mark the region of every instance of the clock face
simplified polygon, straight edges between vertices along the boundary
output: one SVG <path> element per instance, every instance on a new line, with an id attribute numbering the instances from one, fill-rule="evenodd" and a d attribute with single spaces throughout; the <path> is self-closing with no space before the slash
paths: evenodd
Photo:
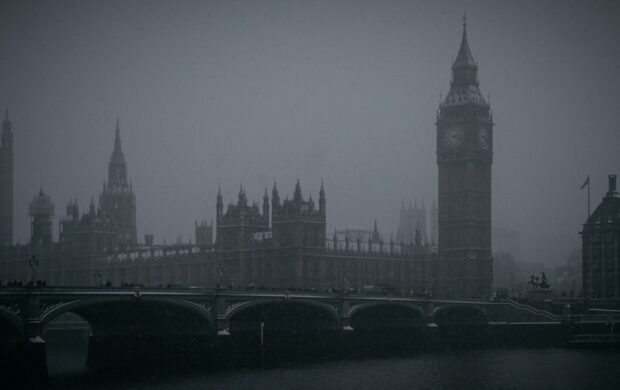
<path id="1" fill-rule="evenodd" d="M 449 148 L 453 149 L 461 145 L 464 139 L 464 134 L 462 130 L 458 127 L 450 127 L 446 132 L 444 136 L 444 145 Z"/>
<path id="2" fill-rule="evenodd" d="M 488 131 L 485 127 L 480 127 L 478 131 L 478 142 L 481 148 L 485 150 L 488 149 L 490 144 Z"/>

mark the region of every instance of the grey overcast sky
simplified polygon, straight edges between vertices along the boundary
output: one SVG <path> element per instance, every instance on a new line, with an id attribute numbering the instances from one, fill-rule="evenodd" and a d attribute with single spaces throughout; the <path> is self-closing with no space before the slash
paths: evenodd
<path id="1" fill-rule="evenodd" d="M 429 206 L 438 188 L 434 123 L 440 95 L 448 92 L 451 64 L 460 43 L 463 11 L 467 11 L 469 42 L 478 62 L 482 93 L 489 94 L 494 115 L 493 224 L 521 232 L 523 258 L 552 265 L 564 262 L 571 249 L 579 244 L 578 233 L 586 216 L 586 192 L 577 190 L 588 174 L 592 175 L 592 202 L 594 207 L 605 193 L 608 173 L 620 173 L 620 1 L 349 1 L 5 1 L 0 2 L 0 107 L 9 107 L 15 137 L 15 235 L 23 243 L 29 241 L 28 203 L 41 184 L 55 202 L 57 217 L 63 214 L 68 197 L 77 197 L 82 211 L 86 211 L 92 195 L 98 199 L 112 149 L 115 121 L 119 116 L 124 150 L 137 199 L 138 234 L 154 233 L 156 242 L 191 236 L 195 219 L 214 219 L 217 188 L 220 183 L 226 204 L 235 199 L 242 182 L 250 199 L 260 201 L 265 187 L 277 180 L 281 195 L 291 195 L 298 176 L 304 193 L 317 197 L 322 178 L 327 192 L 328 234 L 336 227 L 371 227 L 375 217 L 386 238 L 396 229 L 401 199 L 419 198 Z"/>

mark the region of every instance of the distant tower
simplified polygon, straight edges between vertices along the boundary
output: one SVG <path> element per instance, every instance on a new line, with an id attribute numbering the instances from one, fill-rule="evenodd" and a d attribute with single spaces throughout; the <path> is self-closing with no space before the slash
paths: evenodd
<path id="1" fill-rule="evenodd" d="M 618 262 L 620 258 L 620 197 L 617 190 L 616 175 L 608 175 L 609 185 L 608 191 L 593 213 L 589 216 L 581 231 L 582 239 L 583 292 L 586 298 L 620 298 L 620 271 L 618 267 Z"/>
<path id="2" fill-rule="evenodd" d="M 247 249 L 256 243 L 256 240 L 261 240 L 263 235 L 269 231 L 269 213 L 264 214 L 266 201 L 266 209 L 268 210 L 268 199 L 264 199 L 263 210 L 263 214 L 261 214 L 258 203 L 254 202 L 249 206 L 245 189 L 241 186 L 236 204 L 229 204 L 225 212 L 223 210 L 222 194 L 218 190 L 217 202 L 216 206 L 217 212 L 216 241 L 217 248 L 221 250 L 228 250 Z"/>
<path id="3" fill-rule="evenodd" d="M 326 200 L 324 186 L 322 181 L 319 195 L 320 193 L 319 200 L 319 211 L 322 217 L 325 219 L 326 215 Z"/>
<path id="4" fill-rule="evenodd" d="M 34 197 L 29 206 L 29 215 L 32 219 L 31 224 L 31 246 L 41 248 L 49 247 L 52 242 L 52 222 L 51 218 L 54 214 L 54 206 L 51 201 L 50 196 L 45 194 L 41 187 L 39 194 Z"/>
<path id="5" fill-rule="evenodd" d="M 280 204 L 279 198 L 275 184 L 272 199 L 272 228 L 273 240 L 276 246 L 280 247 L 299 248 L 309 248 L 324 249 L 326 236 L 325 213 L 326 202 L 324 189 L 320 190 L 319 203 L 319 209 L 317 210 L 311 197 L 306 202 L 303 197 L 299 180 L 297 180 L 292 200 L 286 199 Z"/>
<path id="6" fill-rule="evenodd" d="M 414 243 L 415 239 L 416 229 L 420 230 L 422 242 L 427 240 L 426 227 L 426 209 L 422 201 L 422 207 L 418 207 L 417 197 L 412 207 L 411 201 L 410 200 L 408 208 L 405 208 L 404 202 L 401 202 L 401 206 L 399 222 L 396 237 L 397 242 L 410 244 Z"/>
<path id="7" fill-rule="evenodd" d="M 4 120 L 2 126 L 2 130 L 0 148 L 0 246 L 5 245 L 11 245 L 13 241 L 13 141 L 12 126 L 8 114 L 8 110 L 6 110 Z"/>
<path id="8" fill-rule="evenodd" d="M 103 217 L 110 221 L 113 229 L 117 231 L 119 246 L 125 247 L 137 245 L 136 217 L 136 212 L 135 195 L 127 179 L 127 165 L 122 151 L 119 124 L 117 118 L 114 147 L 108 167 L 108 180 L 103 186 L 103 191 L 100 196 L 99 204 Z"/>
<path id="9" fill-rule="evenodd" d="M 479 91 L 478 68 L 470 50 L 467 38 L 466 24 L 464 18 L 462 39 L 457 57 L 452 67 L 452 78 L 449 93 L 440 105 L 436 123 L 437 129 L 438 195 L 439 200 L 438 211 L 439 232 L 438 241 L 439 258 L 438 263 L 438 289 L 440 294 L 450 296 L 488 298 L 492 292 L 491 221 L 491 178 L 493 122 L 489 104 Z"/>
<path id="10" fill-rule="evenodd" d="M 269 218 L 269 214 L 270 209 L 269 202 L 269 198 L 267 188 L 266 186 L 265 189 L 263 199 L 263 217 Z"/>
<path id="11" fill-rule="evenodd" d="M 433 202 L 431 210 L 431 248 L 436 248 L 438 244 L 438 210 L 435 198 L 433 196 Z"/>

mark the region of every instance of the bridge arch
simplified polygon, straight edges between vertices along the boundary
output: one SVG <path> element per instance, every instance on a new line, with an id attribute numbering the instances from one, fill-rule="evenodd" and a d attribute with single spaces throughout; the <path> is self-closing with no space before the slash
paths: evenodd
<path id="1" fill-rule="evenodd" d="M 317 302 L 306 300 L 293 300 L 271 299 L 263 299 L 259 300 L 246 301 L 231 305 L 231 306 L 226 312 L 226 319 L 230 321 L 233 317 L 246 310 L 254 308 L 259 308 L 260 306 L 277 304 L 294 305 L 300 305 L 318 309 L 320 313 L 323 313 L 327 315 L 336 322 L 338 322 L 339 318 L 337 310 L 331 305 L 321 302 Z"/>
<path id="2" fill-rule="evenodd" d="M 40 321 L 41 330 L 53 319 L 62 314 L 69 312 L 75 312 L 83 317 L 90 322 L 89 317 L 79 313 L 89 308 L 98 305 L 103 305 L 116 303 L 132 305 L 143 303 L 174 307 L 187 310 L 208 323 L 210 332 L 214 327 L 214 321 L 209 309 L 191 301 L 182 299 L 156 298 L 151 298 L 129 299 L 126 297 L 103 297 L 99 298 L 78 299 L 59 303 L 51 306 L 41 314 Z"/>
<path id="3" fill-rule="evenodd" d="M 403 302 L 375 301 L 353 306 L 349 313 L 349 322 L 354 331 L 355 336 L 359 341 L 355 353 L 361 356 L 374 356 L 395 353 L 406 353 L 418 350 L 423 347 L 427 335 L 426 318 L 424 310 L 417 305 Z"/>
<path id="4" fill-rule="evenodd" d="M 5 338 L 11 338 L 11 336 L 15 337 L 19 339 L 23 338 L 25 334 L 25 324 L 19 316 L 19 315 L 8 309 L 0 305 L 0 334 Z"/>
<path id="5" fill-rule="evenodd" d="M 426 314 L 422 308 L 418 305 L 400 302 L 389 302 L 381 301 L 379 302 L 369 302 L 353 306 L 349 312 L 349 317 L 353 317 L 367 310 L 380 309 L 386 309 L 399 310 L 405 313 L 409 312 L 419 317 L 420 322 L 421 321 L 420 325 L 424 325 L 425 321 Z"/>
<path id="6" fill-rule="evenodd" d="M 259 361 L 264 357 L 268 362 L 277 362 L 286 361 L 292 358 L 299 359 L 310 359 L 319 358 L 333 352 L 339 341 L 340 323 L 336 308 L 324 303 L 301 299 L 262 299 L 256 301 L 239 303 L 231 305 L 226 313 L 226 318 L 231 340 L 230 351 L 232 358 L 236 361 L 252 360 Z"/>

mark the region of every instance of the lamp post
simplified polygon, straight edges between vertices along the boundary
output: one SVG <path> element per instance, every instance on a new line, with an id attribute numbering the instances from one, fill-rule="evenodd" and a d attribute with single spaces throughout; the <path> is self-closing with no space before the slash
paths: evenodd
<path id="1" fill-rule="evenodd" d="M 33 285 L 35 284 L 36 276 L 36 272 L 38 268 L 39 264 L 39 261 L 34 254 L 29 260 L 29 266 L 31 270 L 31 284 Z"/>

